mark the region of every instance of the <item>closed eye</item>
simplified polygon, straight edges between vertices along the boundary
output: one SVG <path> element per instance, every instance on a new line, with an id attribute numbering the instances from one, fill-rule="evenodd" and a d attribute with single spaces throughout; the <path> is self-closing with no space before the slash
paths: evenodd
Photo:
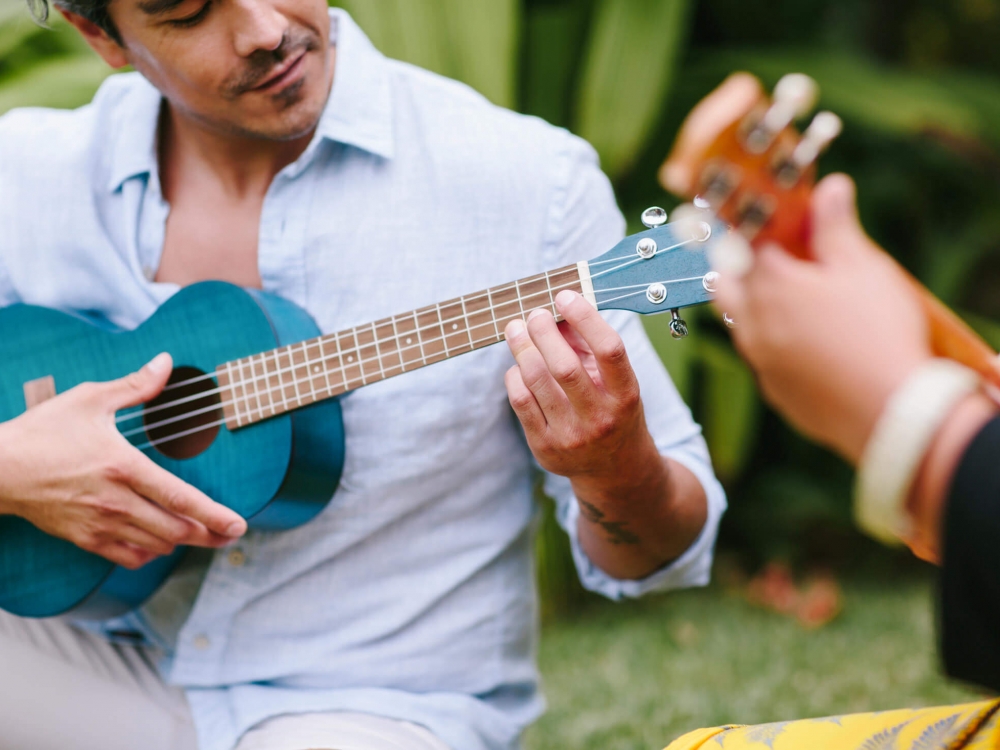
<path id="1" fill-rule="evenodd" d="M 211 5 L 211 2 L 207 2 L 194 14 L 186 17 L 168 20 L 169 25 L 179 28 L 188 28 L 196 25 L 206 16 Z"/>

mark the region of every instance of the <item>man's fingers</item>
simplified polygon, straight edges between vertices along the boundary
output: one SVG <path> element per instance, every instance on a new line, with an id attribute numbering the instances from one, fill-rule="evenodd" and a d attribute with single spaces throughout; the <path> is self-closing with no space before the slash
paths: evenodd
<path id="1" fill-rule="evenodd" d="M 154 559 L 157 555 L 151 552 L 133 546 L 124 542 L 109 542 L 92 549 L 88 550 L 120 566 L 133 570 L 141 567 Z"/>
<path id="2" fill-rule="evenodd" d="M 585 414 L 593 408 L 599 397 L 597 389 L 590 375 L 586 370 L 580 357 L 563 336 L 552 315 L 548 310 L 538 309 L 529 314 L 527 327 L 531 338 L 544 360 L 549 371 L 577 411 Z"/>
<path id="3" fill-rule="evenodd" d="M 569 325 L 575 330 L 591 349 L 606 390 L 614 397 L 637 395 L 638 385 L 635 375 L 630 365 L 623 341 L 619 335 L 581 295 L 570 291 L 561 291 L 556 298 L 557 308 Z"/>
<path id="4" fill-rule="evenodd" d="M 172 371 L 172 359 L 168 353 L 161 353 L 139 370 L 119 379 L 105 384 L 115 402 L 115 410 L 139 405 L 156 397 L 162 390 L 166 384 Z"/>
<path id="5" fill-rule="evenodd" d="M 547 421 L 533 394 L 523 381 L 519 366 L 515 365 L 508 370 L 505 375 L 505 382 L 511 406 L 527 434 L 539 434 L 547 428 Z"/>
<path id="6" fill-rule="evenodd" d="M 130 499 L 128 510 L 132 525 L 172 546 L 183 545 L 190 546 L 217 547 L 232 542 L 232 537 L 212 532 L 201 523 L 189 517 L 182 517 L 164 509 L 159 505 L 133 492 Z"/>
<path id="7" fill-rule="evenodd" d="M 137 494 L 147 498 L 169 512 L 201 523 L 210 531 L 231 539 L 242 536 L 247 530 L 246 521 L 235 512 L 212 500 L 203 493 L 159 466 L 137 451 L 127 482 Z"/>
<path id="8" fill-rule="evenodd" d="M 545 416 L 547 421 L 551 422 L 553 418 L 557 419 L 569 411 L 570 407 L 566 396 L 549 371 L 544 359 L 532 341 L 522 320 L 516 319 L 508 323 L 505 329 L 505 337 L 519 367 L 522 380 L 533 395 Z"/>

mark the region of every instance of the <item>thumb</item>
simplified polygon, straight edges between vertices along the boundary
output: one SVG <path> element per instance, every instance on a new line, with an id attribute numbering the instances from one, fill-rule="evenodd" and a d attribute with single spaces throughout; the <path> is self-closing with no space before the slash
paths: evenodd
<path id="1" fill-rule="evenodd" d="M 812 236 L 811 241 L 813 256 L 820 262 L 834 262 L 862 251 L 870 243 L 860 224 L 856 208 L 856 191 L 853 181 L 844 174 L 835 174 L 827 177 L 815 186 L 812 198 Z"/>
<path id="2" fill-rule="evenodd" d="M 150 400 L 160 393 L 166 384 L 172 371 L 172 357 L 167 353 L 161 353 L 139 370 L 108 384 L 115 400 L 115 408 L 119 409 L 138 405 Z"/>

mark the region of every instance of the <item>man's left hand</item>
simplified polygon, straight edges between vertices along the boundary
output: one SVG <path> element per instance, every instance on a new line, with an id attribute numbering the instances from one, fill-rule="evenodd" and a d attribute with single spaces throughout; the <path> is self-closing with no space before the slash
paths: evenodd
<path id="1" fill-rule="evenodd" d="M 517 364 L 507 371 L 505 380 L 510 402 L 524 429 L 531 450 L 542 467 L 555 474 L 594 481 L 612 481 L 639 457 L 648 458 L 657 451 L 645 424 L 638 383 L 620 336 L 581 295 L 563 290 L 556 298 L 556 308 L 565 321 L 558 324 L 547 308 L 531 311 L 525 324 L 520 319 L 509 322 L 504 333 Z"/>

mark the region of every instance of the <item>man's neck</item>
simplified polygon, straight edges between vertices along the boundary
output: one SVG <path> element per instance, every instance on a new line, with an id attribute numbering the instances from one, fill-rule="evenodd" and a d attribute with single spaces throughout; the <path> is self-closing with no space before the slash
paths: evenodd
<path id="1" fill-rule="evenodd" d="M 293 162 L 306 150 L 315 130 L 293 139 L 278 141 L 219 132 L 177 111 L 164 101 L 160 124 L 159 155 L 164 192 L 169 201 L 173 175 L 195 169 L 199 172 L 211 174 L 225 192 L 236 199 L 265 194 L 273 179 L 284 167 Z"/>

